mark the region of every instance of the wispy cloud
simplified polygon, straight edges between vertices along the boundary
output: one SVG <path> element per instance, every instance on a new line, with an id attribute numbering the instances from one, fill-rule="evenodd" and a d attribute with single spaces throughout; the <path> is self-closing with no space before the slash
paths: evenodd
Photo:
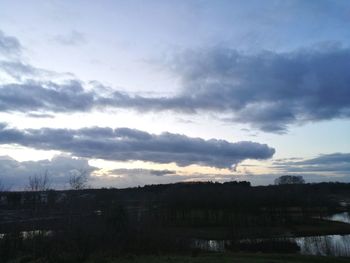
<path id="1" fill-rule="evenodd" d="M 332 154 L 324 154 L 314 158 L 303 160 L 279 160 L 274 163 L 273 167 L 281 170 L 286 172 L 301 173 L 305 173 L 309 172 L 314 173 L 324 173 L 333 174 L 334 176 L 341 175 L 350 175 L 350 153 L 334 153 Z"/>
<path id="2" fill-rule="evenodd" d="M 87 41 L 84 34 L 78 31 L 74 30 L 73 30 L 66 34 L 59 34 L 53 37 L 52 40 L 62 45 L 69 46 L 74 46 L 83 44 L 87 42 Z"/>
<path id="3" fill-rule="evenodd" d="M 117 169 L 109 170 L 107 174 L 110 175 L 119 176 L 117 175 L 126 176 L 163 176 L 172 175 L 170 176 L 176 175 L 176 171 L 168 170 L 167 169 L 163 170 L 147 169 L 143 169 L 139 168 L 139 169 L 136 168 L 132 169 L 121 168 Z"/>
<path id="4" fill-rule="evenodd" d="M 10 36 L 6 35 L 3 31 L 0 30 L 0 55 L 7 57 L 14 55 L 19 55 L 22 51 L 22 47 L 18 39 L 12 36 Z"/>

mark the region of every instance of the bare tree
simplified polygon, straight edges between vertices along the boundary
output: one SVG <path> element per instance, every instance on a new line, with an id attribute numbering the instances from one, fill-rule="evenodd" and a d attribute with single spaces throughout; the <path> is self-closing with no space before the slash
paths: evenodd
<path id="1" fill-rule="evenodd" d="M 45 191 L 49 190 L 50 186 L 50 180 L 49 175 L 47 169 L 44 174 L 35 174 L 34 176 L 30 176 L 29 179 L 28 185 L 27 187 L 29 191 Z"/>
<path id="2" fill-rule="evenodd" d="M 78 170 L 73 174 L 70 176 L 69 181 L 70 188 L 74 190 L 80 190 L 85 189 L 88 185 L 87 186 L 88 178 L 88 174 L 86 170 L 79 169 L 81 170 Z"/>
<path id="3" fill-rule="evenodd" d="M 34 206 L 34 211 L 37 211 L 40 205 L 47 202 L 47 195 L 46 197 L 44 193 L 41 192 L 48 191 L 50 187 L 50 180 L 49 175 L 47 170 L 42 174 L 36 174 L 32 176 L 29 176 L 29 182 L 28 180 L 27 190 L 31 192 L 31 199 L 32 203 Z"/>

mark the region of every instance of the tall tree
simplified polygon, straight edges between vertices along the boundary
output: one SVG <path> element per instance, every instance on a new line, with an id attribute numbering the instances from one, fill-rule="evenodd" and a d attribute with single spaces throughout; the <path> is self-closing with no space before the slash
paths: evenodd
<path id="1" fill-rule="evenodd" d="M 30 176 L 27 188 L 30 191 L 36 191 L 34 192 L 41 191 L 45 191 L 49 190 L 51 182 L 50 183 L 50 179 L 47 169 L 44 174 L 35 174 L 34 176 Z"/>
<path id="2" fill-rule="evenodd" d="M 275 179 L 275 183 L 276 185 L 291 184 L 301 184 L 305 183 L 305 181 L 302 176 L 297 176 L 287 175 L 283 175 L 285 176 L 281 176 Z"/>
<path id="3" fill-rule="evenodd" d="M 69 181 L 70 188 L 74 190 L 81 190 L 87 188 L 88 176 L 88 174 L 86 170 L 79 169 L 76 173 L 75 173 L 70 176 Z"/>

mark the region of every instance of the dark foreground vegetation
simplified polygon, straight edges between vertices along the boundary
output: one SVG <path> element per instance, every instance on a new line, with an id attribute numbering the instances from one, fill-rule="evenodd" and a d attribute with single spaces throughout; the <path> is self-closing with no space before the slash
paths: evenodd
<path id="1" fill-rule="evenodd" d="M 288 256 L 265 254 L 261 253 L 296 253 L 300 250 L 297 244 L 289 241 L 287 237 L 326 234 L 350 234 L 350 224 L 325 220 L 330 213 L 349 210 L 347 204 L 350 199 L 350 184 L 330 183 L 286 185 L 251 187 L 248 182 L 209 183 L 183 183 L 164 185 L 155 185 L 125 189 L 101 189 L 58 191 L 2 192 L 0 199 L 0 262 L 231 262 L 346 262 L 346 259 L 307 257 L 298 255 Z M 193 245 L 197 239 L 223 239 L 231 241 L 225 246 L 226 254 L 204 255 L 200 248 Z M 261 254 L 241 254 L 246 253 L 259 253 Z"/>
<path id="2" fill-rule="evenodd" d="M 196 256 L 188 255 L 132 255 L 132 254 L 115 257 L 105 256 L 100 254 L 92 256 L 88 259 L 81 262 L 92 263 L 346 263 L 350 262 L 348 258 L 312 256 L 308 256 L 285 254 L 262 254 L 256 253 L 252 254 L 238 253 L 203 253 Z M 16 263 L 20 262 L 33 263 L 58 262 L 79 262 L 70 258 L 62 259 L 55 261 L 50 261 L 46 259 L 35 259 L 29 256 L 23 256 L 7 262 Z"/>

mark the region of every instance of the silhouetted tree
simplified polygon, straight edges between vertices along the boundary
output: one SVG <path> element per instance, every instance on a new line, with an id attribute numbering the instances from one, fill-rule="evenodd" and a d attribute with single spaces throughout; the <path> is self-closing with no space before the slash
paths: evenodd
<path id="1" fill-rule="evenodd" d="M 304 184 L 305 182 L 305 181 L 302 176 L 298 176 L 286 175 L 285 176 L 281 176 L 275 179 L 275 183 L 276 185 L 293 184 Z"/>
<path id="2" fill-rule="evenodd" d="M 76 190 L 81 190 L 86 188 L 87 186 L 88 179 L 88 175 L 86 170 L 78 170 L 76 173 L 71 175 L 69 179 L 69 184 L 71 189 Z"/>
<path id="3" fill-rule="evenodd" d="M 44 174 L 35 174 L 34 176 L 30 176 L 27 188 L 30 191 L 35 191 L 33 192 L 41 191 L 45 191 L 49 190 L 51 182 L 50 181 L 49 175 L 47 169 Z"/>

